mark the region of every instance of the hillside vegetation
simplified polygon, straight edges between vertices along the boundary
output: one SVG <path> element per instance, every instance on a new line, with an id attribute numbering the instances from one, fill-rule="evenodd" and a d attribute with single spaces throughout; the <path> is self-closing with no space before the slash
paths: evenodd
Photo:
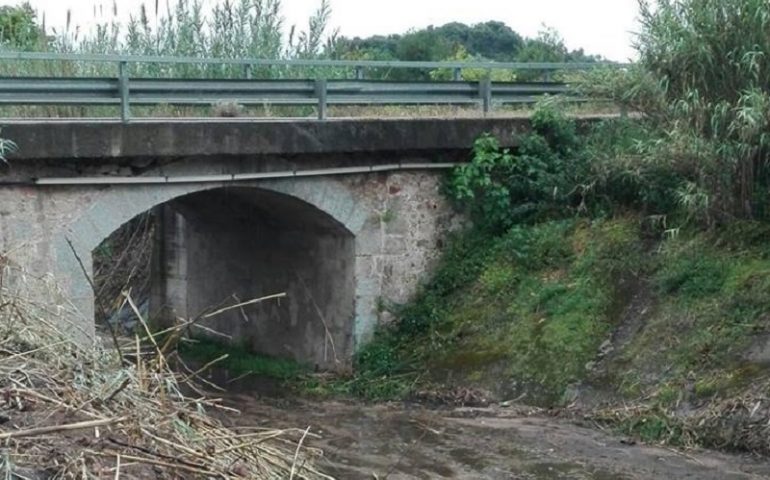
<path id="1" fill-rule="evenodd" d="M 643 29 L 639 37 L 640 64 L 628 71 L 598 72 L 586 82 L 585 91 L 610 96 L 642 113 L 638 120 L 611 120 L 587 126 L 568 120 L 557 103 L 543 103 L 532 119 L 533 131 L 522 137 L 515 152 L 500 149 L 493 138 L 478 139 L 471 164 L 457 168 L 447 183 L 447 193 L 468 216 L 475 226 L 453 239 L 436 274 L 412 303 L 393 309 L 400 320 L 383 329 L 357 359 L 358 375 L 348 384 L 353 392 L 369 398 L 425 398 L 425 392 L 474 387 L 499 400 L 516 400 L 547 407 L 564 407 L 648 440 L 770 453 L 768 434 L 770 379 L 770 224 L 768 220 L 768 128 L 770 97 L 764 88 L 770 78 L 767 38 L 770 4 L 756 0 L 682 0 L 657 2 L 656 9 L 642 4 Z"/>

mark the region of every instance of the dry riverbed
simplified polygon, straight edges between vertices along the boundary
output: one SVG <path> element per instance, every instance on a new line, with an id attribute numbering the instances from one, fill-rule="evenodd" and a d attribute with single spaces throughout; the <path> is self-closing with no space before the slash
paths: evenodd
<path id="1" fill-rule="evenodd" d="M 770 478 L 770 463 L 751 458 L 705 451 L 682 452 L 666 448 L 630 444 L 620 437 L 598 430 L 578 426 L 568 421 L 530 414 L 521 408 L 448 409 L 434 410 L 420 406 L 399 404 L 369 405 L 331 401 L 291 400 L 266 398 L 248 394 L 232 394 L 225 397 L 225 403 L 242 411 L 241 417 L 230 417 L 228 421 L 239 427 L 266 425 L 272 428 L 289 427 L 311 427 L 307 443 L 324 450 L 325 456 L 317 466 L 340 479 L 525 479 L 564 480 L 589 479 L 601 480 L 682 479 L 714 480 L 763 479 Z"/>

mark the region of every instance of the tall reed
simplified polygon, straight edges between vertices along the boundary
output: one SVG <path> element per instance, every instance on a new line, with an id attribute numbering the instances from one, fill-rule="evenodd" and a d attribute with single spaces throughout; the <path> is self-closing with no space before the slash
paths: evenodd
<path id="1" fill-rule="evenodd" d="M 145 3 L 129 15 L 127 22 L 121 22 L 117 2 L 113 1 L 107 20 L 101 20 L 100 12 L 93 12 L 97 22 L 86 31 L 74 26 L 72 14 L 68 11 L 66 23 L 63 28 L 51 31 L 46 41 L 41 43 L 39 50 L 64 53 L 103 54 L 119 54 L 179 57 L 238 59 L 248 58 L 271 59 L 309 59 L 330 57 L 336 41 L 337 31 L 330 31 L 331 7 L 329 0 L 321 0 L 318 8 L 309 18 L 307 27 L 298 31 L 295 25 L 286 31 L 281 0 L 219 0 L 208 10 L 201 0 L 155 0 L 149 9 Z M 115 76 L 115 65 L 85 62 L 26 62 L 4 62 L 0 67 L 0 74 L 23 75 Z M 149 64 L 133 64 L 131 74 L 140 76 L 190 78 L 198 77 L 219 78 L 237 78 L 246 76 L 246 70 L 241 65 L 185 64 Z M 253 69 L 247 74 L 260 78 L 307 77 L 309 72 L 295 69 L 263 67 Z M 323 72 L 328 76 L 340 75 L 346 72 L 334 71 Z"/>
<path id="2" fill-rule="evenodd" d="M 766 0 L 640 0 L 641 27 L 636 46 L 640 56 L 640 64 L 628 71 L 598 72 L 588 80 L 589 87 L 601 96 L 610 97 L 643 114 L 651 128 L 651 138 L 638 140 L 633 170 L 658 171 L 665 166 L 669 179 L 678 178 L 676 195 L 679 205 L 692 217 L 711 225 L 737 218 L 770 218 L 770 96 L 767 87 L 770 81 L 770 3 Z"/>

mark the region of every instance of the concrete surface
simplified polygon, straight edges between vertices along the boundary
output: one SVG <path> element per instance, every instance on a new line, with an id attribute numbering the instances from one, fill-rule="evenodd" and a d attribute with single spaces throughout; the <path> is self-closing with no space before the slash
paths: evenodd
<path id="1" fill-rule="evenodd" d="M 137 121 L 127 124 L 111 121 L 85 122 L 78 121 L 36 122 L 0 122 L 4 137 L 13 140 L 19 147 L 18 154 L 9 156 L 10 160 L 79 159 L 113 159 L 143 157 L 157 157 L 247 155 L 287 155 L 383 151 L 392 152 L 450 150 L 468 150 L 478 136 L 484 133 L 494 134 L 507 146 L 514 145 L 514 135 L 529 129 L 529 120 L 525 118 L 460 118 L 456 119 L 358 119 L 274 121 L 194 121 L 179 119 L 171 119 L 165 122 Z"/>
<path id="2" fill-rule="evenodd" d="M 83 271 L 91 273 L 91 252 L 116 229 L 137 215 L 160 206 L 174 212 L 175 223 L 170 221 L 164 227 L 178 229 L 168 237 L 174 246 L 164 249 L 186 259 L 184 264 L 175 265 L 167 254 L 164 276 L 157 279 L 166 292 L 154 298 L 153 309 L 166 307 L 177 317 L 187 318 L 229 297 L 247 300 L 268 293 L 288 292 L 287 301 L 250 309 L 245 316 L 236 311 L 214 320 L 213 326 L 262 352 L 294 358 L 324 368 L 348 368 L 354 351 L 371 337 L 378 322 L 387 321 L 379 305 L 408 301 L 434 264 L 447 233 L 461 223 L 440 193 L 441 172 L 385 173 L 247 182 L 238 186 L 209 184 L 91 187 L 87 186 L 51 187 L 6 186 L 0 189 L 0 247 L 10 261 L 32 275 L 54 275 L 62 289 L 61 302 L 75 305 L 75 317 L 67 324 L 74 335 L 93 335 L 93 295 Z"/>

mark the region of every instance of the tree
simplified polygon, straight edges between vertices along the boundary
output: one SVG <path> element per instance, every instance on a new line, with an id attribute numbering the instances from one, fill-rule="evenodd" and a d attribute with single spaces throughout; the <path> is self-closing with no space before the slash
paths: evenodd
<path id="1" fill-rule="evenodd" d="M 497 61 L 514 61 L 524 44 L 524 39 L 504 23 L 495 21 L 490 21 L 469 26 L 461 23 L 450 23 L 437 28 L 438 33 L 454 44 L 463 46 L 471 56 L 489 59 Z"/>
<path id="2" fill-rule="evenodd" d="M 524 62 L 564 62 L 568 60 L 569 52 L 560 35 L 554 30 L 550 28 L 546 28 L 539 32 L 538 36 L 527 40 L 523 48 L 519 54 L 518 60 Z"/>
<path id="3" fill-rule="evenodd" d="M 432 26 L 419 30 L 414 30 L 402 35 L 375 36 L 367 38 L 340 38 L 335 53 L 336 58 L 378 60 L 429 61 L 459 60 L 468 61 L 529 62 L 565 62 L 570 61 L 585 62 L 596 61 L 598 57 L 586 55 L 582 50 L 569 50 L 557 32 L 548 28 L 535 38 L 524 38 L 502 22 L 490 21 L 471 25 L 455 22 L 436 27 Z M 372 77 L 405 80 L 450 79 L 452 74 L 449 70 L 423 71 L 393 69 L 376 72 Z M 523 80 L 539 78 L 542 72 L 521 72 L 518 77 Z M 465 79 L 475 79 L 483 76 L 483 72 L 473 72 L 467 69 L 462 73 Z M 503 72 L 504 76 L 496 80 L 513 80 L 513 74 Z"/>
<path id="4" fill-rule="evenodd" d="M 0 7 L 0 46 L 9 47 L 16 50 L 32 50 L 39 46 L 44 37 L 42 30 L 37 20 L 37 12 L 26 2 L 18 6 L 4 6 Z"/>

